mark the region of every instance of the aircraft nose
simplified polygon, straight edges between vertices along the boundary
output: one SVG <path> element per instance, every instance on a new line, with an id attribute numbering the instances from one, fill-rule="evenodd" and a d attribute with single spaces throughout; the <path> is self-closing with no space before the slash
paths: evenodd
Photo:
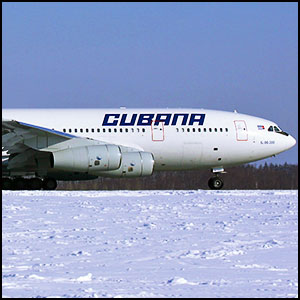
<path id="1" fill-rule="evenodd" d="M 289 137 L 289 141 L 287 143 L 287 148 L 289 149 L 293 147 L 296 143 L 296 139 L 294 137 L 290 136 Z"/>

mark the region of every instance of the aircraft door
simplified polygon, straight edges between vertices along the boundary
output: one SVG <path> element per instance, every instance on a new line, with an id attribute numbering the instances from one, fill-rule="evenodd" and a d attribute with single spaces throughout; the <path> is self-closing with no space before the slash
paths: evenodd
<path id="1" fill-rule="evenodd" d="M 164 122 L 162 121 L 157 121 L 153 120 L 151 124 L 151 127 L 152 141 L 164 141 L 165 138 L 164 133 Z"/>
<path id="2" fill-rule="evenodd" d="M 246 123 L 244 120 L 236 120 L 235 122 L 234 120 L 236 132 L 236 137 L 237 141 L 248 141 L 248 133 Z"/>

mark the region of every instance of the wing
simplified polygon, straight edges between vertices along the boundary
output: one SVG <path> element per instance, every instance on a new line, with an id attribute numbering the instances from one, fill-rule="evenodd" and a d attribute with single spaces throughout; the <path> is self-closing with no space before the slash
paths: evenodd
<path id="1" fill-rule="evenodd" d="M 23 168 L 25 167 L 30 170 L 36 168 L 36 159 L 47 155 L 47 151 L 49 151 L 51 147 L 62 144 L 76 138 L 76 136 L 54 130 L 54 129 L 45 128 L 13 120 L 2 120 L 2 167 L 9 169 Z"/>
<path id="2" fill-rule="evenodd" d="M 2 122 L 2 169 L 12 170 L 16 171 L 25 169 L 28 171 L 41 173 L 49 168 L 50 156 L 55 151 L 92 145 L 112 145 L 104 141 L 96 140 L 89 138 L 80 137 L 48 128 L 38 126 L 14 120 L 3 119 Z M 119 145 L 118 145 L 123 152 L 138 151 L 140 149 Z"/>
<path id="3" fill-rule="evenodd" d="M 10 154 L 18 153 L 26 148 L 26 149 L 30 148 L 38 150 L 39 149 L 45 148 L 50 146 L 76 137 L 76 136 L 54 130 L 33 125 L 13 120 L 2 120 L 2 144 L 3 150 Z"/>

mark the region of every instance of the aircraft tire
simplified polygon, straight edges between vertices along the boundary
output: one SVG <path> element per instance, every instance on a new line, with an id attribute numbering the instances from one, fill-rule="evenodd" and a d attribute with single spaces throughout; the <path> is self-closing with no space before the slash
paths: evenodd
<path id="1" fill-rule="evenodd" d="M 13 180 L 13 190 L 27 190 L 28 188 L 28 183 L 26 179 L 22 178 L 17 178 Z"/>
<path id="2" fill-rule="evenodd" d="M 208 184 L 209 188 L 213 190 L 218 190 L 222 188 L 224 184 L 222 180 L 218 177 L 213 177 L 209 179 Z"/>
<path id="3" fill-rule="evenodd" d="M 57 181 L 55 179 L 51 178 L 45 178 L 43 181 L 43 190 L 55 190 L 57 186 Z"/>
<path id="4" fill-rule="evenodd" d="M 13 188 L 13 181 L 9 178 L 2 178 L 2 190 L 12 190 Z"/>
<path id="5" fill-rule="evenodd" d="M 30 191 L 31 190 L 41 190 L 43 185 L 43 183 L 41 179 L 39 178 L 31 178 L 28 183 Z"/>

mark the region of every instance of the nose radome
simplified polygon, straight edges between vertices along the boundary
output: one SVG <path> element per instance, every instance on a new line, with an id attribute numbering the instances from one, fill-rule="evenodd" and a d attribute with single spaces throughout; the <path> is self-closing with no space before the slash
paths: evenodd
<path id="1" fill-rule="evenodd" d="M 289 135 L 288 149 L 292 148 L 296 143 L 296 139 L 294 137 L 290 136 Z"/>

